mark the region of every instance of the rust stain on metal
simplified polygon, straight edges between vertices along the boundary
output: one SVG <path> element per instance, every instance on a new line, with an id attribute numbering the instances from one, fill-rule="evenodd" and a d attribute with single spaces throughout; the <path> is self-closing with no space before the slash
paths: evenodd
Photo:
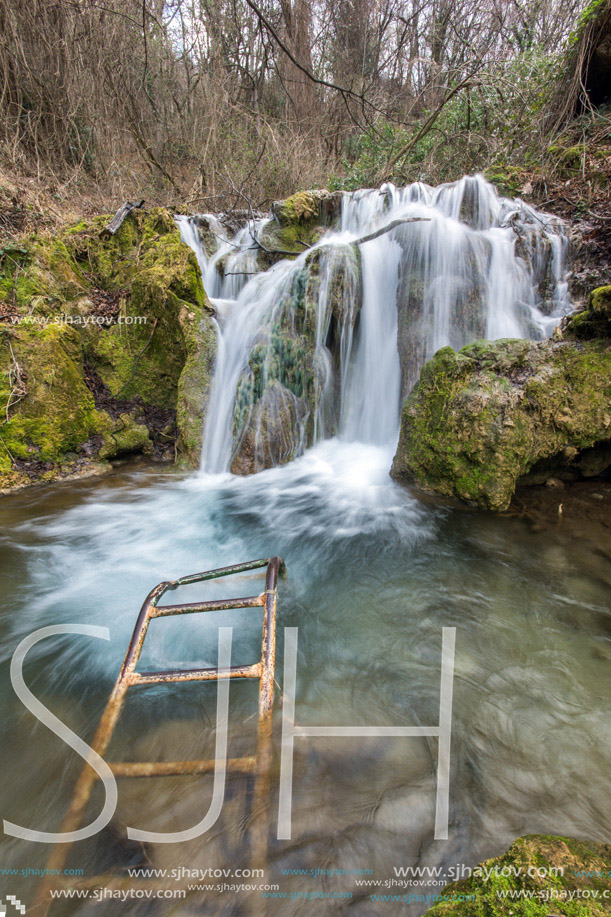
<path id="1" fill-rule="evenodd" d="M 104 757 L 121 714 L 127 692 L 130 688 L 153 685 L 194 681 L 211 681 L 229 678 L 259 678 L 258 714 L 259 720 L 257 756 L 227 760 L 227 771 L 256 775 L 255 798 L 259 807 L 267 810 L 265 803 L 269 788 L 272 754 L 271 746 L 272 728 L 271 718 L 274 696 L 277 591 L 278 576 L 286 571 L 282 558 L 276 556 L 185 576 L 174 581 L 164 581 L 153 588 L 143 603 L 119 674 L 91 745 L 96 754 Z M 185 614 L 263 607 L 261 660 L 253 665 L 239 665 L 219 670 L 212 668 L 184 670 L 168 670 L 139 674 L 136 670 L 150 622 L 155 618 Z M 259 569 L 267 567 L 264 592 L 260 595 L 234 599 L 167 605 L 157 604 L 165 593 L 186 585 Z M 115 776 L 133 778 L 195 775 L 213 771 L 217 762 L 213 760 L 173 762 L 122 762 L 108 763 Z M 79 829 L 98 775 L 87 762 L 76 784 L 70 806 L 60 828 L 61 833 Z M 65 867 L 72 844 L 54 845 L 47 864 L 47 874 L 57 877 Z M 264 857 L 267 846 L 267 821 L 264 817 L 257 823 L 253 847 L 257 861 Z M 51 903 L 47 896 L 52 885 L 45 879 L 39 889 L 34 903 L 39 909 L 36 913 L 47 914 Z"/>

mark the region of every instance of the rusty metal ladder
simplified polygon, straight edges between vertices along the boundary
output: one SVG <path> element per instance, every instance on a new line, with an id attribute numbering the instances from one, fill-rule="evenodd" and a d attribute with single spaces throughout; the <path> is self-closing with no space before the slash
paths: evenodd
<path id="1" fill-rule="evenodd" d="M 258 740 L 256 757 L 228 759 L 226 763 L 227 771 L 256 775 L 254 799 L 264 800 L 268 794 L 272 752 L 271 743 L 274 694 L 277 594 L 277 579 L 286 570 L 282 558 L 275 556 L 186 576 L 173 581 L 163 582 L 153 588 L 143 603 L 118 677 L 90 747 L 100 756 L 104 757 L 123 708 L 127 692 L 130 688 L 168 683 L 214 681 L 221 679 L 259 679 L 258 710 Z M 262 647 L 260 661 L 250 665 L 238 665 L 223 669 L 212 668 L 158 671 L 142 673 L 136 671 L 150 622 L 156 618 L 203 612 L 263 607 Z M 190 584 L 255 570 L 266 566 L 265 589 L 261 594 L 247 597 L 171 605 L 159 605 L 160 598 L 167 592 Z M 214 771 L 216 759 L 173 762 L 108 763 L 114 777 L 148 777 L 197 775 Z M 62 823 L 61 832 L 73 832 L 80 827 L 98 775 L 90 765 L 86 764 L 75 786 L 71 804 Z M 47 865 L 47 873 L 56 882 L 67 861 L 72 843 L 54 844 Z M 47 895 L 53 884 L 45 878 L 39 887 L 34 903 L 38 907 L 37 914 L 46 914 L 51 904 Z M 255 845 L 255 856 L 259 862 L 264 857 L 267 846 L 268 825 L 260 825 Z M 70 881 L 70 885 L 82 887 L 99 884 L 100 875 L 81 882 Z"/>

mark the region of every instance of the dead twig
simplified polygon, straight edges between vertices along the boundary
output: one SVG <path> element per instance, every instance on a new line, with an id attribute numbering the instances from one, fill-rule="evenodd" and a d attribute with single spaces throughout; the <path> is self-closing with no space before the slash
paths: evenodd
<path id="1" fill-rule="evenodd" d="M 28 393 L 27 382 L 27 374 L 21 368 L 16 358 L 10 342 L 8 345 L 11 357 L 11 363 L 9 371 L 9 383 L 11 390 L 7 402 L 5 410 L 5 418 L 3 421 L 3 425 L 9 422 L 9 410 L 16 405 L 26 397 Z"/>
<path id="2" fill-rule="evenodd" d="M 106 226 L 100 231 L 100 236 L 111 236 L 115 235 L 125 219 L 133 210 L 142 208 L 144 204 L 144 199 L 137 201 L 125 201 L 123 205 L 118 209 L 114 216 Z"/>

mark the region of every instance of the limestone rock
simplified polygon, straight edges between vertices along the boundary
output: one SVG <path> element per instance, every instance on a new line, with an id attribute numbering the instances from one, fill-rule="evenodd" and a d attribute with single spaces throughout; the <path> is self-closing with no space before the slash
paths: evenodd
<path id="1" fill-rule="evenodd" d="M 587 309 L 580 313 L 570 316 L 563 327 L 563 337 L 571 339 L 580 340 L 598 338 L 611 338 L 611 285 L 597 288 L 591 292 L 588 298 Z"/>
<path id="2" fill-rule="evenodd" d="M 180 455 L 194 467 L 199 460 L 204 410 L 216 345 L 211 311 L 194 254 L 184 245 L 172 214 L 163 208 L 132 212 L 113 237 L 99 235 L 108 217 L 82 221 L 52 237 L 44 232 L 23 238 L 0 251 L 0 308 L 11 315 L 11 322 L 0 324 L 0 402 L 4 407 L 0 456 L 0 487 L 6 488 L 83 471 L 87 463 L 99 470 L 107 459 L 152 448 L 148 425 L 159 454 L 167 441 L 173 453 L 173 436 L 161 435 L 161 429 L 178 430 L 177 447 Z"/>
<path id="3" fill-rule="evenodd" d="M 306 403 L 274 379 L 267 384 L 262 396 L 252 408 L 237 451 L 231 465 L 231 471 L 236 474 L 246 475 L 289 462 L 302 451 L 305 434 L 304 423 L 307 413 Z"/>
<path id="4" fill-rule="evenodd" d="M 414 484 L 425 490 L 459 498 L 495 511 L 506 509 L 520 479 L 532 471 L 539 472 L 544 482 L 551 474 L 560 478 L 564 466 L 579 474 L 579 464 L 588 460 L 590 449 L 597 448 L 596 468 L 600 470 L 607 445 L 611 442 L 611 345 L 601 340 L 583 342 L 557 341 L 536 342 L 509 339 L 494 342 L 478 341 L 457 352 L 445 346 L 425 365 L 418 384 L 403 407 L 400 438 L 391 473 L 398 482 Z"/>

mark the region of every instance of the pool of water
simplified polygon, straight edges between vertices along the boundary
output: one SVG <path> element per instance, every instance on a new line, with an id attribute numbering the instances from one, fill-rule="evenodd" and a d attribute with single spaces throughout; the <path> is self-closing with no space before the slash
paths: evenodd
<path id="1" fill-rule="evenodd" d="M 351 891 L 350 914 L 391 913 L 352 878 L 323 872 L 362 870 L 380 882 L 394 877 L 394 866 L 471 864 L 501 852 L 519 834 L 545 832 L 609 841 L 611 800 L 606 789 L 611 743 L 607 725 L 611 659 L 609 486 L 545 494 L 538 509 L 498 516 L 426 500 L 395 485 L 388 477 L 391 449 L 330 440 L 291 464 L 250 477 L 119 471 L 106 478 L 37 488 L 0 498 L 0 585 L 2 592 L 2 719 L 0 813 L 12 823 L 57 831 L 81 763 L 79 757 L 22 707 L 9 680 L 9 660 L 20 639 L 46 624 L 86 623 L 109 627 L 111 640 L 64 635 L 40 643 L 27 658 L 24 675 L 31 690 L 81 737 L 90 740 L 120 666 L 142 599 L 157 582 L 201 570 L 275 554 L 284 556 L 288 572 L 279 590 L 277 679 L 281 688 L 284 627 L 299 627 L 296 719 L 304 725 L 434 725 L 438 720 L 442 627 L 456 627 L 449 839 L 434 840 L 435 739 L 303 739 L 296 746 L 291 841 L 276 839 L 278 766 L 274 766 L 270 799 L 271 837 L 265 880 L 290 893 Z M 140 845 L 126 839 L 125 825 L 164 832 L 189 827 L 205 814 L 211 795 L 212 777 L 121 781 L 116 818 L 97 838 L 75 845 L 69 862 L 89 875 L 142 863 L 161 868 L 194 867 L 242 868 L 249 865 L 248 821 L 253 791 L 246 778 L 228 778 L 225 808 L 215 828 L 198 840 L 176 845 Z M 133 691 L 108 756 L 114 760 L 181 759 L 213 754 L 216 688 L 193 684 Z M 260 648 L 260 616 L 239 611 L 153 622 L 141 668 L 214 665 L 218 623 L 234 625 L 233 663 L 256 661 Z M 183 903 L 129 904 L 130 914 L 244 914 L 254 905 L 248 895 L 210 892 Z M 229 756 L 252 752 L 256 739 L 256 686 L 231 685 Z M 3 837 L 0 868 L 43 867 L 49 850 L 43 845 Z M 189 587 L 176 600 L 254 593 L 264 587 L 250 577 Z M 300 899 L 266 903 L 264 913 L 335 913 L 347 908 L 346 901 Z M 54 913 L 117 914 L 116 902 L 57 905 Z M 32 877 L 14 876 L 5 890 L 30 901 L 35 887 Z M 286 876 L 285 869 L 321 870 L 318 876 Z M 400 913 L 420 915 L 427 906 L 415 901 Z M 274 733 L 275 761 L 280 750 L 278 721 Z"/>

